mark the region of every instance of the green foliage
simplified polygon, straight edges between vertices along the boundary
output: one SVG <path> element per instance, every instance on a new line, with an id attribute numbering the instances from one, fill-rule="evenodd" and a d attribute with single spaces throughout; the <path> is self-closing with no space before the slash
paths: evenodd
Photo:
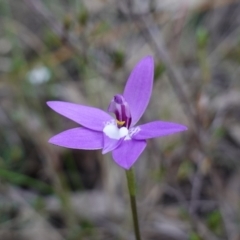
<path id="1" fill-rule="evenodd" d="M 17 51 L 14 55 L 11 62 L 11 73 L 13 73 L 15 75 L 19 74 L 22 70 L 22 69 L 26 67 L 26 63 L 25 59 L 23 55 Z"/>
<path id="2" fill-rule="evenodd" d="M 162 166 L 161 168 L 153 170 L 151 174 L 151 176 L 154 180 L 159 181 L 161 181 L 166 175 L 166 169 Z"/>
<path id="3" fill-rule="evenodd" d="M 35 210 L 39 211 L 43 211 L 44 210 L 46 206 L 45 207 L 45 202 L 43 198 L 42 197 L 38 197 L 35 199 L 34 200 L 32 204 Z"/>
<path id="4" fill-rule="evenodd" d="M 179 167 L 177 175 L 178 178 L 182 180 L 182 179 L 186 179 L 193 173 L 194 169 L 193 164 L 189 161 L 183 161 Z"/>
<path id="5" fill-rule="evenodd" d="M 203 27 L 199 27 L 196 32 L 196 36 L 198 47 L 201 48 L 201 49 L 206 47 L 208 43 L 209 39 L 209 34 L 207 30 L 205 30 L 207 29 Z"/>
<path id="6" fill-rule="evenodd" d="M 209 228 L 216 233 L 219 234 L 222 232 L 222 218 L 221 214 L 219 210 L 216 210 L 208 214 L 207 219 L 206 221 Z"/>
<path id="7" fill-rule="evenodd" d="M 165 71 L 166 70 L 165 66 L 161 63 L 157 63 L 155 66 L 154 75 L 154 79 L 155 81 L 162 76 L 162 75 Z"/>
<path id="8" fill-rule="evenodd" d="M 82 220 L 81 223 L 80 222 L 82 228 L 85 229 L 89 230 L 94 228 L 94 227 L 93 223 L 87 220 Z"/>
<path id="9" fill-rule="evenodd" d="M 3 165 L 7 165 L 12 163 L 12 164 L 16 163 L 21 159 L 23 158 L 24 154 L 23 150 L 20 146 L 16 145 L 8 146 L 2 143 L 2 147 L 1 145 L 0 150 L 2 154 L 2 156 L 3 156 L 1 160 L 1 164 L 0 166 L 3 167 Z"/>
<path id="10" fill-rule="evenodd" d="M 71 188 L 74 190 L 82 190 L 83 188 L 81 176 L 80 176 L 78 168 L 76 163 L 74 159 L 73 158 L 72 154 L 70 152 L 66 152 L 68 153 L 64 156 L 64 158 L 63 162 L 66 169 L 65 171 L 68 173 L 67 175 L 69 179 L 68 179 L 71 185 Z"/>
<path id="11" fill-rule="evenodd" d="M 54 49 L 60 47 L 62 44 L 61 39 L 55 34 L 50 30 L 48 29 L 46 29 L 44 35 L 43 34 L 45 44 L 49 47 L 47 48 Z"/>
<path id="12" fill-rule="evenodd" d="M 78 21 L 80 25 L 85 26 L 87 23 L 89 18 L 89 14 L 87 10 L 88 9 L 83 8 L 85 9 L 81 9 L 78 15 Z"/>
<path id="13" fill-rule="evenodd" d="M 2 202 L 0 205 L 0 223 L 1 225 L 4 224 L 8 223 L 13 219 L 15 218 L 18 212 L 18 207 L 10 202 L 9 203 L 7 202 Z"/>
<path id="14" fill-rule="evenodd" d="M 67 14 L 67 15 L 64 16 L 63 22 L 63 26 L 66 31 L 67 31 L 71 28 L 72 22 L 71 16 Z"/>
<path id="15" fill-rule="evenodd" d="M 37 190 L 41 191 L 46 194 L 53 193 L 53 191 L 51 187 L 47 184 L 43 182 L 36 180 L 35 179 L 30 177 L 23 174 L 22 174 L 7 170 L 8 169 L 0 169 L 0 177 L 2 181 L 6 181 L 12 184 L 14 184 L 20 186 L 24 185 Z"/>
<path id="16" fill-rule="evenodd" d="M 89 238 L 90 237 L 94 237 L 94 233 L 95 235 L 94 229 L 94 225 L 89 221 L 84 219 L 80 221 L 78 225 L 74 226 L 72 226 L 71 230 L 67 238 L 67 240 L 72 240 L 85 239 L 85 237 Z M 94 239 L 96 238 L 92 238 Z"/>
<path id="17" fill-rule="evenodd" d="M 225 135 L 226 137 L 226 129 L 223 127 L 221 126 L 215 129 L 214 130 L 213 135 L 213 139 L 222 139 Z"/>
<path id="18" fill-rule="evenodd" d="M 92 37 L 99 37 L 105 33 L 110 30 L 110 26 L 109 22 L 103 21 L 102 21 L 99 23 L 98 24 L 92 33 Z"/>
<path id="19" fill-rule="evenodd" d="M 182 220 L 187 221 L 191 221 L 190 218 L 189 213 L 186 208 L 182 207 L 180 207 L 179 210 L 179 215 Z"/>
<path id="20" fill-rule="evenodd" d="M 189 240 L 202 240 L 202 238 L 195 232 L 191 232 L 189 238 Z"/>
<path id="21" fill-rule="evenodd" d="M 203 24 L 203 21 L 206 14 L 206 12 L 202 11 L 198 11 L 200 12 L 196 12 L 190 16 L 189 21 L 187 23 L 187 27 L 192 29 L 196 29 L 197 28 Z"/>
<path id="22" fill-rule="evenodd" d="M 120 50 L 116 50 L 111 53 L 111 57 L 113 61 L 114 65 L 116 68 L 120 68 L 124 65 L 125 59 L 125 53 L 122 51 Z"/>

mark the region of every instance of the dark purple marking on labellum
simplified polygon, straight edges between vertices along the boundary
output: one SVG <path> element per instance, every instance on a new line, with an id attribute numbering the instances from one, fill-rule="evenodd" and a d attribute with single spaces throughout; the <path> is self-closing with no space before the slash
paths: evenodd
<path id="1" fill-rule="evenodd" d="M 131 124 L 131 120 L 132 120 L 129 106 L 122 95 L 118 94 L 114 96 L 110 103 L 109 108 L 108 106 L 108 111 L 114 113 L 116 117 L 118 127 L 120 128 L 123 127 L 129 128 Z"/>

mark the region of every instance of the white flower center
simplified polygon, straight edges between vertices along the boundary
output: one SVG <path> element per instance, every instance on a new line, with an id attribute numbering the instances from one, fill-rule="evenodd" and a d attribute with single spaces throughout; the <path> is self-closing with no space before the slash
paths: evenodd
<path id="1" fill-rule="evenodd" d="M 127 137 L 129 132 L 129 131 L 126 127 L 122 127 L 119 129 L 116 124 L 106 124 L 103 130 L 103 131 L 109 138 L 119 140 L 120 138 Z"/>

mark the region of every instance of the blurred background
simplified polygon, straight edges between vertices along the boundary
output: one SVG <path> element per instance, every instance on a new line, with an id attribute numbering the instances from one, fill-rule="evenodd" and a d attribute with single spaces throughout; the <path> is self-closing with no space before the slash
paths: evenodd
<path id="1" fill-rule="evenodd" d="M 159 139 L 149 140 L 147 148 L 135 165 L 138 189 L 137 197 L 142 238 L 148 240 L 240 240 L 240 69 L 240 1 L 222 0 L 209 1 L 201 0 L 61 0 L 0 0 L 0 240 L 7 240 L 113 240 L 134 240 L 133 229 L 124 171 L 113 162 L 110 154 L 102 156 L 100 151 L 77 151 L 58 147 L 48 144 L 48 138 L 77 124 L 57 114 L 46 106 L 47 100 L 59 100 L 94 106 L 105 110 L 114 94 L 121 93 L 131 70 L 143 56 L 152 55 L 155 60 L 155 72 L 154 89 L 149 106 L 140 122 L 144 123 L 156 119 L 181 123 L 190 127 L 187 132 Z"/>

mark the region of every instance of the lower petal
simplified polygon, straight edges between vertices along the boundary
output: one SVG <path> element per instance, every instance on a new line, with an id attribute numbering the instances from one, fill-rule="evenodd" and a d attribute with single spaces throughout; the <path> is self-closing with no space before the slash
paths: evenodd
<path id="1" fill-rule="evenodd" d="M 124 140 L 119 147 L 114 150 L 113 149 L 112 155 L 115 162 L 120 166 L 125 169 L 130 169 L 131 167 L 136 161 L 145 148 L 146 146 L 146 141 L 142 140 L 143 141 L 131 140 Z"/>
<path id="2" fill-rule="evenodd" d="M 187 130 L 187 127 L 183 125 L 175 123 L 160 121 L 154 121 L 156 122 L 152 122 L 142 125 L 138 126 L 139 131 L 131 136 L 133 139 L 137 139 L 139 140 L 152 138 L 164 136 L 173 134 L 179 132 Z"/>
<path id="3" fill-rule="evenodd" d="M 92 150 L 101 149 L 103 146 L 103 134 L 100 132 L 94 131 L 84 128 L 75 128 L 60 133 L 56 135 L 49 140 L 49 144 L 50 143 L 60 146 L 73 149 L 79 149 Z"/>
<path id="4" fill-rule="evenodd" d="M 103 140 L 104 144 L 102 145 L 104 145 L 102 150 L 102 154 L 105 154 L 117 148 L 121 143 L 124 139 L 123 138 L 119 139 L 113 139 L 108 137 L 108 136 L 104 134 L 104 142 Z"/>

